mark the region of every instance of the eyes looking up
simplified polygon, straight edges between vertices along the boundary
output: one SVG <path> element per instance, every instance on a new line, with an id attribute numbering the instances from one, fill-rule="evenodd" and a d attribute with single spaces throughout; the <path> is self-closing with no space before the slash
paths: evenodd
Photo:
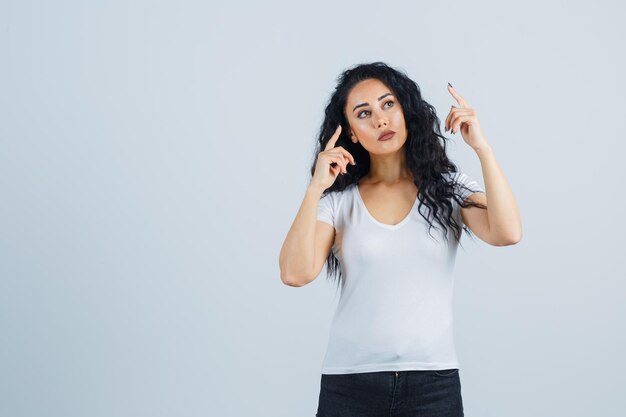
<path id="1" fill-rule="evenodd" d="M 383 107 L 391 102 L 392 106 L 387 107 L 389 108 L 394 106 L 392 105 L 395 105 L 393 100 L 389 100 L 384 103 Z M 370 112 L 366 110 L 362 110 L 364 111 L 359 112 L 357 116 L 357 118 L 361 119 L 364 117 L 360 117 L 361 114 L 365 112 L 369 113 Z"/>

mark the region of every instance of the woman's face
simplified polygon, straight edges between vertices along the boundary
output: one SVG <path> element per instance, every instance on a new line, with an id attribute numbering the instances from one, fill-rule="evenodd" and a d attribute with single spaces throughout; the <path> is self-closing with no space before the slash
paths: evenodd
<path id="1" fill-rule="evenodd" d="M 385 154 L 395 152 L 402 148 L 407 138 L 407 131 L 403 111 L 397 99 L 389 88 L 378 79 L 368 79 L 360 82 L 353 87 L 348 96 L 346 107 L 344 111 L 350 127 L 350 139 L 354 142 L 359 142 L 369 152 L 375 154 Z M 384 141 L 379 140 L 379 136 L 386 130 L 390 130 L 396 132 L 391 139 Z"/>

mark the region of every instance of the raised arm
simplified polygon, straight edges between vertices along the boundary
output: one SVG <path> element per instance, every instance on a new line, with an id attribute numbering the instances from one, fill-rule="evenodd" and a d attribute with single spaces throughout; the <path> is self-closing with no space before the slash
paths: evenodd
<path id="1" fill-rule="evenodd" d="M 476 110 L 470 107 L 466 100 L 448 83 L 448 92 L 459 102 L 459 107 L 453 106 L 445 121 L 446 130 L 450 129 L 453 134 L 460 132 L 465 142 L 476 151 L 481 163 L 485 186 L 485 193 L 480 192 L 472 194 L 469 199 L 487 206 L 487 211 L 473 207 L 461 208 L 461 214 L 464 222 L 481 240 L 496 246 L 514 245 L 522 239 L 522 227 L 520 214 L 512 191 L 502 171 L 499 166 L 492 149 L 486 139 L 479 122 Z"/>
<path id="2" fill-rule="evenodd" d="M 330 225 L 317 219 L 318 205 L 323 189 L 312 184 L 308 187 L 303 201 L 285 240 L 280 253 L 279 262 L 282 282 L 287 285 L 297 287 L 305 285 L 314 280 L 319 274 L 328 255 L 334 241 L 335 229 Z"/>
<path id="3" fill-rule="evenodd" d="M 345 173 L 347 164 L 355 162 L 351 154 L 341 146 L 334 147 L 342 131 L 339 125 L 335 132 L 326 145 L 323 151 L 318 154 L 314 175 L 307 189 L 304 199 L 282 246 L 279 258 L 280 273 L 282 282 L 291 286 L 302 286 L 315 279 L 323 266 L 324 260 L 327 258 L 334 239 L 335 232 L 334 227 L 317 219 L 318 206 L 322 193 L 333 184 L 340 173 Z"/>

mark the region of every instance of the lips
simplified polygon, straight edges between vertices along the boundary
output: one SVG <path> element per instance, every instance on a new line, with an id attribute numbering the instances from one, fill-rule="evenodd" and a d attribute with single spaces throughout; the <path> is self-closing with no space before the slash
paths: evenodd
<path id="1" fill-rule="evenodd" d="M 395 133 L 396 132 L 394 132 L 390 130 L 386 130 L 380 135 L 379 140 L 381 140 L 382 141 L 391 139 Z"/>

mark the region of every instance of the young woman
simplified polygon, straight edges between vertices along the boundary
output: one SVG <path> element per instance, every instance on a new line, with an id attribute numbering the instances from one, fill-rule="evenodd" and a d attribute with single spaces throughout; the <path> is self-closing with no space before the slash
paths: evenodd
<path id="1" fill-rule="evenodd" d="M 312 178 L 301 206 L 283 244 L 280 255 L 281 280 L 287 285 L 304 286 L 320 274 L 325 262 L 330 276 L 336 276 L 341 295 L 334 317 L 322 370 L 317 416 L 463 416 L 459 364 L 454 347 L 452 307 L 453 280 L 451 275 L 462 229 L 495 246 L 511 245 L 520 241 L 522 233 L 521 220 L 514 196 L 481 129 L 475 110 L 449 85 L 448 90 L 459 106 L 453 106 L 445 120 L 445 129 L 460 134 L 480 159 L 486 191 L 458 169 L 446 156 L 446 138 L 440 134 L 440 122 L 433 107 L 423 100 L 419 87 L 403 73 L 380 62 L 356 66 L 343 72 L 327 107 L 318 140 L 316 161 L 311 169 Z"/>

